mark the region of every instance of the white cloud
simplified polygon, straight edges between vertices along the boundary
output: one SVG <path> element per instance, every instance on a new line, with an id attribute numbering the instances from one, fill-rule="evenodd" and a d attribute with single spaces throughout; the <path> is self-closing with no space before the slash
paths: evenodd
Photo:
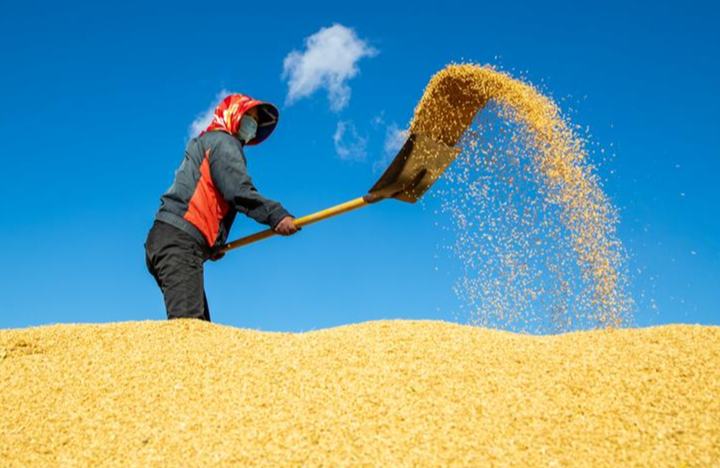
<path id="1" fill-rule="evenodd" d="M 367 154 L 366 148 L 367 144 L 367 138 L 361 137 L 358 133 L 356 128 L 352 122 L 348 121 L 339 121 L 336 128 L 333 138 L 335 149 L 338 156 L 344 160 L 348 160 L 365 161 Z"/>
<path id="2" fill-rule="evenodd" d="M 234 93 L 223 88 L 221 91 L 217 93 L 214 100 L 206 110 L 198 114 L 188 128 L 189 138 L 191 139 L 199 135 L 199 133 L 205 130 L 211 122 L 214 114 L 214 111 L 219 103 L 227 96 Z"/>
<path id="3" fill-rule="evenodd" d="M 371 57 L 377 55 L 378 51 L 359 38 L 353 29 L 337 24 L 323 28 L 305 39 L 305 51 L 292 50 L 285 58 L 283 65 L 283 78 L 288 80 L 288 88 L 287 103 L 291 104 L 301 98 L 309 96 L 320 88 L 327 89 L 330 106 L 333 111 L 339 111 L 347 105 L 351 94 L 351 90 L 346 81 L 356 76 L 359 71 L 357 63 L 362 57 Z"/>
<path id="4" fill-rule="evenodd" d="M 385 154 L 393 156 L 401 149 L 409 134 L 408 130 L 400 129 L 394 122 L 387 127 L 384 145 Z"/>

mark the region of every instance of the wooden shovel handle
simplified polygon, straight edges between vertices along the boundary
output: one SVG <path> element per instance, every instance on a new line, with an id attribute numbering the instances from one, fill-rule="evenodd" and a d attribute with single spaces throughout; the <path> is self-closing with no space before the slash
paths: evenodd
<path id="1" fill-rule="evenodd" d="M 374 202 L 379 201 L 379 198 L 369 194 L 323 210 L 295 219 L 293 224 L 298 227 L 302 227 L 364 206 Z M 221 250 L 222 253 L 271 237 L 277 234 L 272 229 L 268 229 L 236 240 L 226 244 Z"/>

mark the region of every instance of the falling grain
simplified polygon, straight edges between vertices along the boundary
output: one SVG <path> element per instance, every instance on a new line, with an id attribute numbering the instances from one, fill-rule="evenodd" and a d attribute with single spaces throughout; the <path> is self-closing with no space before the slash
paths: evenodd
<path id="1" fill-rule="evenodd" d="M 626 291 L 625 253 L 616 235 L 617 214 L 601 187 L 593 168 L 588 162 L 584 141 L 563 117 L 555 103 L 528 84 L 487 66 L 464 64 L 448 66 L 433 77 L 416 109 L 410 128 L 411 132 L 428 135 L 449 145 L 461 144 L 463 152 L 433 195 L 441 200 L 441 212 L 449 215 L 453 238 L 450 249 L 463 266 L 455 291 L 470 308 L 471 322 L 481 325 L 536 331 L 563 331 L 579 327 L 616 327 L 629 323 L 632 303 Z"/>

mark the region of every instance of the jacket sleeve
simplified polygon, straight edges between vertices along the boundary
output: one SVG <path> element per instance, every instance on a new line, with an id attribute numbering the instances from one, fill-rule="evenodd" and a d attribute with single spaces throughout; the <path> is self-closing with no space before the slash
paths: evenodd
<path id="1" fill-rule="evenodd" d="M 259 193 L 248 174 L 244 155 L 240 144 L 235 145 L 234 142 L 222 142 L 215 147 L 210 156 L 210 162 L 211 176 L 214 183 L 231 208 L 250 217 L 260 223 L 268 225 L 273 228 L 285 217 L 291 215 L 280 203 L 266 198 Z"/>

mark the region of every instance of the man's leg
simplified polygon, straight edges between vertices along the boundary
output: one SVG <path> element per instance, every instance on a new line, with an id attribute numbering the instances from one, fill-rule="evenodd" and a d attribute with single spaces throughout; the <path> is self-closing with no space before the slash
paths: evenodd
<path id="1" fill-rule="evenodd" d="M 146 246 L 148 268 L 155 278 L 163 293 L 168 319 L 183 318 L 194 318 L 210 321 L 204 290 L 203 268 L 204 258 L 194 239 L 185 233 L 171 226 L 161 223 L 157 223 L 150 232 Z"/>
<path id="2" fill-rule="evenodd" d="M 189 253 L 180 251 L 168 255 L 159 262 L 158 268 L 168 319 L 183 318 L 195 318 L 203 320 L 208 320 L 206 312 L 204 289 L 203 268 L 202 261 Z"/>

